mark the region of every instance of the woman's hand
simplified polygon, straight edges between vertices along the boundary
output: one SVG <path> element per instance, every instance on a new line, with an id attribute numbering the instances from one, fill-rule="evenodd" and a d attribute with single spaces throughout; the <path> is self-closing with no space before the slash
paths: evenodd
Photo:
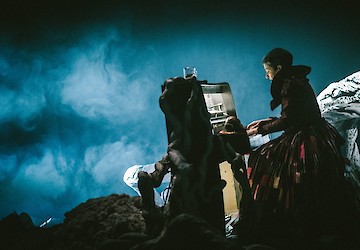
<path id="1" fill-rule="evenodd" d="M 258 127 L 253 127 L 251 128 L 246 130 L 248 136 L 256 135 L 258 132 Z"/>
<path id="2" fill-rule="evenodd" d="M 258 134 L 258 128 L 260 124 L 260 123 L 270 121 L 274 119 L 271 118 L 264 118 L 266 119 L 256 120 L 252 122 L 246 126 L 246 131 L 249 137 L 250 136 Z"/>
<path id="3" fill-rule="evenodd" d="M 246 128 L 247 130 L 255 128 L 257 128 L 261 122 L 269 121 L 273 119 L 271 118 L 264 118 L 266 119 L 256 120 L 247 125 Z"/>

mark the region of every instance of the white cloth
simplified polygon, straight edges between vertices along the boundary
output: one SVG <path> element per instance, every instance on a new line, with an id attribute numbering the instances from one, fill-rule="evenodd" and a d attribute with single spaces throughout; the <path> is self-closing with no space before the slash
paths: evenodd
<path id="1" fill-rule="evenodd" d="M 154 172 L 155 168 L 155 163 L 151 163 L 153 164 L 139 165 L 135 165 L 127 169 L 125 173 L 123 178 L 124 182 L 141 196 L 140 192 L 138 188 L 138 174 L 140 171 L 144 171 L 148 173 Z M 167 192 L 166 193 L 167 189 L 170 183 L 171 175 L 172 174 L 168 173 L 164 176 L 162 183 L 159 187 L 154 189 L 154 194 L 155 204 L 160 207 L 164 206 Z"/>
<path id="2" fill-rule="evenodd" d="M 330 84 L 316 97 L 322 114 L 325 119 L 336 128 L 338 132 L 342 135 L 346 142 L 343 148 L 345 156 L 350 160 L 350 166 L 347 166 L 345 174 L 356 189 L 357 195 L 360 202 L 360 172 L 359 133 L 358 131 L 360 127 L 360 70 L 347 77 L 339 81 Z"/>

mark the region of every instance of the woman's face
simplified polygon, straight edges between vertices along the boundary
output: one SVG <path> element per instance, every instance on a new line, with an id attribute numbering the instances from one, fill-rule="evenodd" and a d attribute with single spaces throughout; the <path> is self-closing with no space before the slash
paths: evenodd
<path id="1" fill-rule="evenodd" d="M 266 72 L 266 78 L 270 80 L 274 80 L 273 79 L 276 74 L 280 69 L 275 69 L 267 64 L 263 64 L 265 72 Z"/>

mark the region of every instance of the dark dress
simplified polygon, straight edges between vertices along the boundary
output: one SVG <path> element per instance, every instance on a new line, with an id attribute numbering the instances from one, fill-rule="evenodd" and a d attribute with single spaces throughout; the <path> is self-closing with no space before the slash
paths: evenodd
<path id="1" fill-rule="evenodd" d="M 281 105 L 281 116 L 270 121 L 259 123 L 259 134 L 267 134 L 279 131 L 285 131 L 282 135 L 258 148 L 250 154 L 248 165 L 248 177 L 254 202 L 252 227 L 249 231 L 255 241 L 281 248 L 301 248 L 316 244 L 325 244 L 322 240 L 325 236 L 331 239 L 338 239 L 340 234 L 347 235 L 344 230 L 348 230 L 351 219 L 352 207 L 351 202 L 348 198 L 344 175 L 344 160 L 341 155 L 340 148 L 344 141 L 334 128 L 322 118 L 313 90 L 310 85 L 307 76 L 311 69 L 306 66 L 294 66 L 289 69 L 280 71 L 274 78 L 271 85 L 271 92 L 273 99 L 270 105 L 272 110 Z M 330 244 L 335 244 L 332 240 Z"/>

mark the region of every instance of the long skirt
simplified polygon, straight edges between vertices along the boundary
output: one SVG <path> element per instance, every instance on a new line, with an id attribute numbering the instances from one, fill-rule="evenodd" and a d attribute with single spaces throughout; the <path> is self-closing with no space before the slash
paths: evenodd
<path id="1" fill-rule="evenodd" d="M 344 142 L 338 131 L 323 119 L 319 123 L 301 130 L 287 131 L 277 138 L 261 146 L 251 153 L 248 162 L 248 176 L 256 211 L 255 213 L 257 217 L 254 221 L 257 233 L 264 229 L 263 235 L 277 237 L 276 232 L 280 235 L 287 238 L 312 239 L 326 235 L 336 235 L 342 230 L 342 226 L 351 220 L 350 215 L 353 211 L 351 202 L 348 195 L 344 175 L 345 161 L 341 154 L 341 146 Z"/>

